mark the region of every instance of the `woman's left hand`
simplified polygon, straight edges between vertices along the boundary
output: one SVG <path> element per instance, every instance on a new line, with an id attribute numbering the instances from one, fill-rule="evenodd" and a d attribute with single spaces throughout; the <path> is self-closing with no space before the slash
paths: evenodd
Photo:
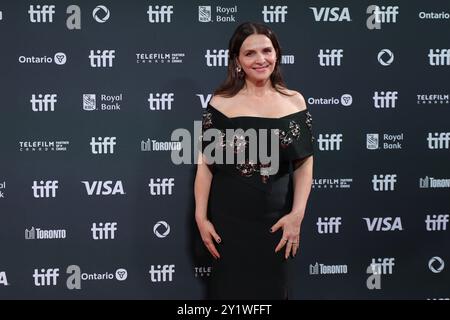
<path id="1" fill-rule="evenodd" d="M 291 213 L 285 215 L 272 226 L 271 230 L 272 234 L 282 227 L 283 233 L 282 237 L 279 243 L 275 249 L 275 253 L 279 251 L 285 246 L 285 259 L 287 259 L 291 253 L 294 258 L 299 248 L 300 228 L 303 217 L 297 214 Z"/>

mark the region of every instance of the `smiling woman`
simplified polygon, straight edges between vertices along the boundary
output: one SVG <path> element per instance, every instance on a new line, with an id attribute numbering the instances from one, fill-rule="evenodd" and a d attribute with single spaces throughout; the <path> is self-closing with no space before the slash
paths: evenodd
<path id="1" fill-rule="evenodd" d="M 204 244 L 214 258 L 209 290 L 209 299 L 287 299 L 289 290 L 288 257 L 294 257 L 299 249 L 300 229 L 312 183 L 313 154 L 312 139 L 312 120 L 301 94 L 286 88 L 279 69 L 281 52 L 277 37 L 267 26 L 254 23 L 245 23 L 238 26 L 230 40 L 227 78 L 214 94 L 203 114 L 202 129 L 202 151 L 199 155 L 195 184 L 195 218 Z M 274 147 L 268 139 L 255 134 L 253 139 L 243 134 L 226 135 L 230 129 L 243 132 L 256 131 L 273 132 L 278 143 Z M 227 162 L 208 161 L 213 146 L 215 158 L 227 148 Z M 270 162 L 265 161 L 263 152 L 252 152 L 252 146 L 257 146 L 258 150 L 270 150 Z M 218 139 L 208 139 L 210 128 L 218 131 Z M 228 161 L 228 154 L 237 158 L 244 161 Z M 279 159 L 279 165 L 273 166 L 273 158 Z"/>

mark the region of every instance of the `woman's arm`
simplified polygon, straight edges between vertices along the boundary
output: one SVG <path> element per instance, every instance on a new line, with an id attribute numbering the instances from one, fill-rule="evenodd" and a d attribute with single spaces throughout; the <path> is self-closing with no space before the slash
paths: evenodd
<path id="1" fill-rule="evenodd" d="M 208 220 L 207 213 L 209 194 L 213 176 L 204 158 L 202 153 L 199 153 L 197 171 L 194 184 L 195 204 L 195 219 L 202 239 L 208 250 L 214 258 L 221 258 L 215 246 L 213 239 L 219 244 L 221 241 L 220 237 L 217 233 L 212 223 Z"/>

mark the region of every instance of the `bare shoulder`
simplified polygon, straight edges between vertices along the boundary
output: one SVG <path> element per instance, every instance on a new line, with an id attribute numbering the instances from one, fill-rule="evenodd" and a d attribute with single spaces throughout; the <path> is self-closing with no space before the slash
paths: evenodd
<path id="1" fill-rule="evenodd" d="M 307 109 L 306 101 L 305 100 L 303 96 L 300 92 L 294 90 L 290 90 L 286 88 L 286 89 L 282 90 L 288 95 L 286 97 L 288 101 L 300 111 Z"/>
<path id="2" fill-rule="evenodd" d="M 220 95 L 215 95 L 210 99 L 209 103 L 214 107 L 222 108 L 229 104 L 229 100 L 232 98 L 225 97 Z"/>

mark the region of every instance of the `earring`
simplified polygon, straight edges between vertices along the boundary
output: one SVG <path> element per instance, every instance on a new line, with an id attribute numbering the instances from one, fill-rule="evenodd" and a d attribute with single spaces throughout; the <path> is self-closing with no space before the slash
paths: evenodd
<path id="1" fill-rule="evenodd" d="M 242 70 L 243 69 L 239 66 L 237 67 L 236 68 L 237 73 L 240 73 Z"/>

